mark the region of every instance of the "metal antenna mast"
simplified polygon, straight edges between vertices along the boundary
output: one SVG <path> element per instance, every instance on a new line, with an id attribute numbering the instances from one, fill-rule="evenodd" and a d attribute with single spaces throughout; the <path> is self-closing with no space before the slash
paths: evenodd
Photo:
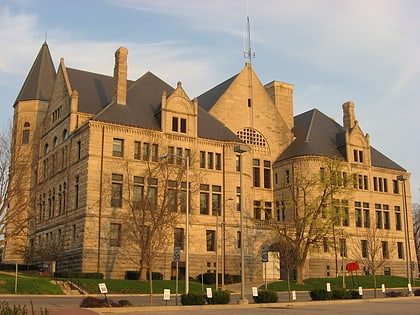
<path id="1" fill-rule="evenodd" d="M 250 61 L 248 62 L 251 63 L 252 58 L 255 58 L 255 53 L 256 52 L 252 51 L 251 42 L 251 37 L 250 24 L 250 20 L 248 15 L 247 17 L 247 51 L 244 52 L 244 58 L 246 58 Z"/>

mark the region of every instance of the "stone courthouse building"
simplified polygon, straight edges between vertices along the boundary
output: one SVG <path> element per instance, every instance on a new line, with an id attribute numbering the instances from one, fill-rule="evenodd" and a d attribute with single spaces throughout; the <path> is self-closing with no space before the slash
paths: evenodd
<path id="1" fill-rule="evenodd" d="M 406 256 L 411 252 L 412 261 L 416 258 L 412 236 L 410 173 L 371 146 L 369 136 L 364 134 L 356 118 L 353 102 L 343 104 L 343 126 L 316 109 L 294 116 L 293 107 L 293 85 L 277 81 L 263 85 L 249 63 L 237 74 L 193 99 L 187 95 L 180 81 L 174 88 L 149 71 L 135 81 L 127 80 L 128 50 L 120 47 L 115 54 L 114 76 L 109 76 L 66 67 L 63 58 L 55 70 L 48 45 L 44 42 L 14 104 L 13 133 L 13 149 L 25 151 L 26 162 L 31 171 L 24 180 L 30 200 L 28 225 L 21 236 L 7 241 L 3 257 L 5 262 L 22 262 L 64 270 L 102 273 L 108 278 L 123 278 L 126 272 L 139 269 L 139 254 L 124 247 L 129 209 L 140 193 L 146 190 L 158 200 L 165 194 L 162 178 L 145 178 L 145 170 L 162 161 L 163 154 L 169 163 L 185 165 L 189 160 L 189 274 L 193 277 L 203 272 L 223 271 L 228 274 L 239 274 L 241 257 L 240 241 L 243 236 L 246 279 L 262 279 L 264 267 L 261 261 L 261 247 L 275 242 L 276 233 L 272 230 L 273 222 L 287 222 L 292 214 L 282 203 L 282 185 L 293 178 L 295 166 L 304 163 L 308 173 L 320 173 L 320 160 L 326 158 L 339 159 L 344 163 L 345 173 L 354 179 L 354 188 L 346 199 L 345 215 L 336 230 L 323 245 L 311 247 L 304 269 L 304 277 L 334 277 L 341 272 L 337 267 L 357 260 L 353 244 L 362 244 L 360 251 L 366 256 L 367 245 L 360 232 L 375 228 L 381 230 L 381 256 L 385 260 L 378 273 L 404 276 Z M 181 274 L 185 272 L 185 208 L 179 216 L 156 251 L 157 258 L 153 269 L 168 279 L 174 275 L 173 253 L 175 244 L 181 246 L 180 260 Z M 270 279 L 280 279 L 279 261 L 272 254 L 268 266 Z M 410 251 L 406 248 L 404 223 L 407 210 L 410 240 Z M 327 245 L 337 241 L 343 242 L 339 255 Z M 183 177 L 179 195 L 185 197 L 187 179 Z M 239 153 L 233 150 L 238 145 L 247 146 L 247 152 Z M 243 230 L 240 229 L 240 209 L 243 209 Z M 396 179 L 401 175 L 405 176 L 403 182 Z"/>

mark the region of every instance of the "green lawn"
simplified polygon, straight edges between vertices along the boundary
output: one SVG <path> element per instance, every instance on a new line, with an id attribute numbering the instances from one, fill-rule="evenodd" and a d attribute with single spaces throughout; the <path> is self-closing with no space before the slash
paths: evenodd
<path id="1" fill-rule="evenodd" d="M 149 294 L 149 285 L 148 281 L 99 279 L 59 279 L 66 281 L 72 281 L 89 293 L 94 294 L 99 294 L 98 283 L 106 283 L 109 294 Z M 17 287 L 17 294 L 62 294 L 60 287 L 50 278 L 42 277 L 29 273 L 19 273 Z M 327 281 L 331 284 L 332 289 L 337 289 L 342 288 L 342 277 L 336 278 L 315 278 L 305 280 L 303 285 L 298 285 L 294 282 L 291 283 L 292 290 L 299 291 L 307 291 L 326 288 Z M 360 286 L 366 289 L 373 288 L 373 276 L 349 276 L 345 278 L 346 286 L 349 289 L 356 289 Z M 384 283 L 387 289 L 407 287 L 407 279 L 402 277 L 388 276 L 377 276 L 377 286 L 379 290 Z M 15 291 L 15 277 L 13 273 L 7 274 L 0 274 L 0 294 L 13 294 Z M 175 281 L 159 280 L 153 280 L 153 290 L 154 294 L 163 294 L 164 289 L 170 289 L 171 293 L 175 293 Z M 287 291 L 287 281 L 270 282 L 267 289 L 275 291 Z M 190 292 L 202 292 L 202 284 L 194 281 L 190 281 Z M 179 281 L 179 286 L 178 291 L 181 295 L 185 290 L 185 281 Z M 420 286 L 420 280 L 416 279 L 417 282 L 413 285 L 413 289 Z M 204 289 L 210 286 L 204 285 Z M 264 289 L 264 284 L 260 289 Z"/>
<path id="2" fill-rule="evenodd" d="M 17 280 L 17 294 L 49 294 L 53 295 L 62 294 L 60 287 L 50 282 L 52 280 L 49 278 L 39 277 L 35 275 L 31 274 L 25 274 L 19 273 Z M 0 294 L 11 294 L 15 293 L 15 274 L 6 274 L 0 273 Z"/>
<path id="3" fill-rule="evenodd" d="M 291 289 L 297 291 L 307 291 L 326 288 L 326 283 L 330 283 L 332 289 L 338 289 L 342 288 L 343 280 L 341 276 L 337 278 L 316 278 L 306 279 L 303 285 L 297 285 L 293 280 L 291 283 Z M 365 289 L 374 288 L 373 276 L 347 276 L 345 279 L 346 288 L 351 289 L 356 289 L 360 286 Z M 376 276 L 377 288 L 381 288 L 384 283 L 386 288 L 398 288 L 407 287 L 407 278 L 392 276 L 386 276 L 380 275 Z M 278 282 L 273 282 L 268 284 L 268 289 L 275 291 L 287 291 L 287 281 L 280 281 Z M 420 280 L 417 279 L 415 285 L 412 287 L 420 286 Z"/>

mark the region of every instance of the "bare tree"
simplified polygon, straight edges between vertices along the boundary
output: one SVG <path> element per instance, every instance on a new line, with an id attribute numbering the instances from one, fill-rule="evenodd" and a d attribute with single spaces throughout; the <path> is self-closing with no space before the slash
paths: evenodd
<path id="1" fill-rule="evenodd" d="M 412 207 L 413 211 L 413 230 L 414 234 L 415 246 L 417 258 L 417 260 L 419 264 L 419 270 L 420 268 L 420 204 L 418 203 L 414 203 Z"/>
<path id="2" fill-rule="evenodd" d="M 180 218 L 186 213 L 186 199 L 187 185 L 185 177 L 186 170 L 186 166 L 181 159 L 174 156 L 168 156 L 167 158 L 152 162 L 147 162 L 141 177 L 126 176 L 130 178 L 129 187 L 130 195 L 127 201 L 129 205 L 129 211 L 126 222 L 127 230 L 123 244 L 128 252 L 135 253 L 132 258 L 136 259 L 139 264 L 140 274 L 140 280 L 146 281 L 148 272 L 150 287 L 150 304 L 152 304 L 153 283 L 152 276 L 156 259 L 166 251 L 171 244 L 178 243 L 184 243 L 183 235 L 178 235 L 180 239 L 175 239 L 174 230 L 180 222 Z M 190 193 L 191 191 L 191 180 L 190 182 Z"/>
<path id="3" fill-rule="evenodd" d="M 29 196 L 30 180 L 30 150 L 23 150 L 22 146 L 12 142 L 17 140 L 12 138 L 10 123 L 9 126 L 0 131 L 0 246 L 3 246 L 9 242 L 13 242 L 13 255 L 12 259 L 23 255 L 25 251 L 26 241 L 26 237 L 29 219 L 29 206 L 30 200 Z"/>
<path id="4" fill-rule="evenodd" d="M 377 297 L 376 286 L 377 288 L 376 277 L 378 271 L 395 252 L 395 246 L 393 246 L 394 242 L 387 236 L 385 231 L 374 226 L 363 230 L 354 240 L 352 255 L 354 259 L 358 261 L 366 268 L 366 272 L 373 275 L 374 289 L 374 296 Z"/>
<path id="5" fill-rule="evenodd" d="M 271 250 L 277 253 L 277 257 L 279 260 L 279 269 L 282 269 L 286 271 L 288 290 L 288 296 L 290 302 L 292 300 L 291 289 L 291 276 L 292 272 L 296 269 L 298 260 L 298 255 L 294 246 L 289 242 L 285 241 L 285 239 L 282 239 L 272 245 L 270 249 Z"/>
<path id="6" fill-rule="evenodd" d="M 320 245 L 326 237 L 331 235 L 334 225 L 343 220 L 348 220 L 348 207 L 346 212 L 345 200 L 340 201 L 338 198 L 345 196 L 345 192 L 351 189 L 352 180 L 343 169 L 343 165 L 341 161 L 327 158 L 320 160 L 320 168 L 318 173 L 311 173 L 307 171 L 314 165 L 303 162 L 294 164 L 292 173 L 283 184 L 280 194 L 280 198 L 285 212 L 284 220 L 275 222 L 278 240 L 289 247 L 293 249 L 296 254 L 296 267 L 297 283 L 303 284 L 303 269 L 311 247 Z"/>

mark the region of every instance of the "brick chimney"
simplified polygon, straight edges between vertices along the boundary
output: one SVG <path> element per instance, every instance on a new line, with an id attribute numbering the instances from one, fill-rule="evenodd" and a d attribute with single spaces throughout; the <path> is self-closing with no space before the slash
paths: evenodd
<path id="1" fill-rule="evenodd" d="M 120 47 L 115 53 L 114 79 L 114 96 L 116 103 L 122 105 L 126 105 L 127 81 L 127 60 L 128 50 L 124 47 Z"/>
<path id="2" fill-rule="evenodd" d="M 343 123 L 344 129 L 351 129 L 355 126 L 356 122 L 355 116 L 354 109 L 355 106 L 353 102 L 349 101 L 342 105 L 343 111 Z"/>

